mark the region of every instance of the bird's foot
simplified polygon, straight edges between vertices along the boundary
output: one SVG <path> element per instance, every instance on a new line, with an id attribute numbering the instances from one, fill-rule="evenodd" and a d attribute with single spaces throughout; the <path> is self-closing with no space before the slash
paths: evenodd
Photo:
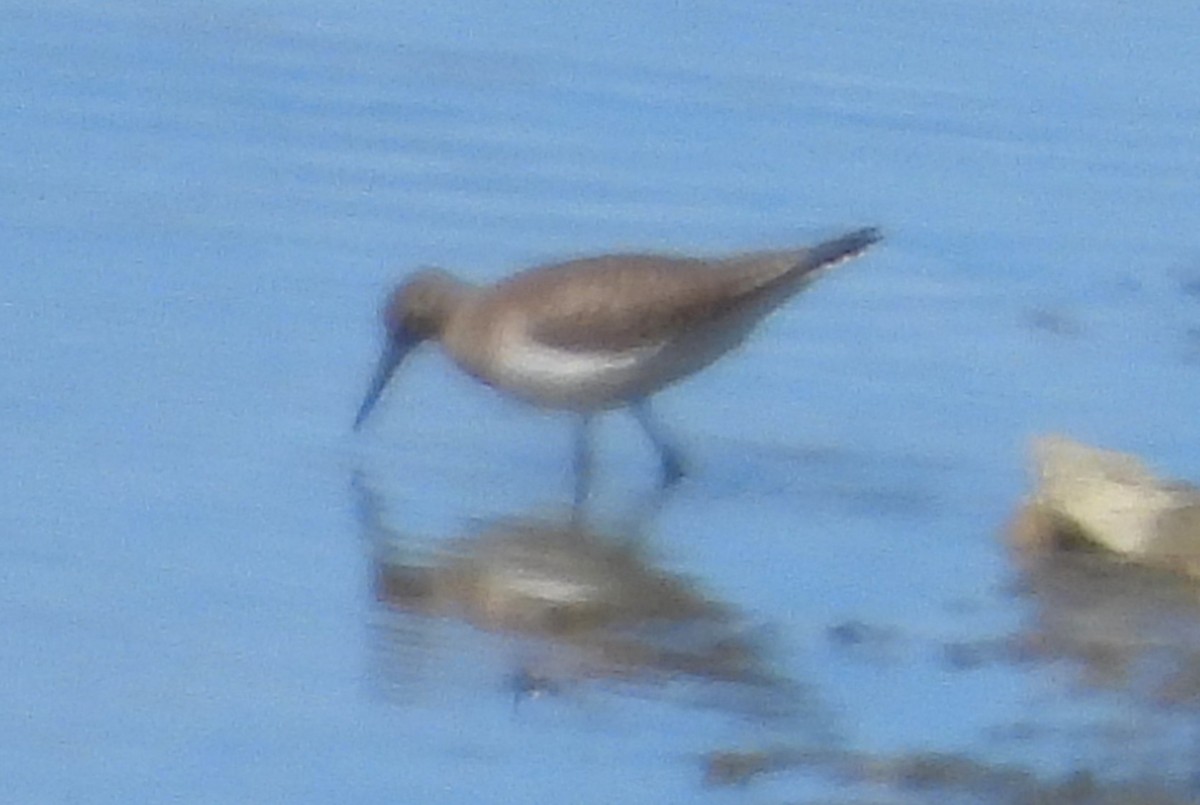
<path id="1" fill-rule="evenodd" d="M 674 452 L 667 452 L 662 456 L 661 469 L 662 475 L 660 484 L 663 489 L 667 489 L 676 486 L 687 474 L 683 460 Z"/>

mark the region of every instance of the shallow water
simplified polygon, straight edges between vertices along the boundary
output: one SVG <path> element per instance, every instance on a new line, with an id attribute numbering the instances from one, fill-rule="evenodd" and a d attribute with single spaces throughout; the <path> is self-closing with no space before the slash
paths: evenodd
<path id="1" fill-rule="evenodd" d="M 846 757 L 900 758 L 931 751 L 1020 768 L 1050 785 L 1074 773 L 1111 787 L 1146 781 L 1181 801 L 1196 796 L 1191 702 L 1156 696 L 1151 671 L 1114 684 L 1067 645 L 1050 661 L 1012 659 L 1028 633 L 1046 633 L 1054 594 L 1031 599 L 997 535 L 1026 488 L 1024 446 L 1029 435 L 1055 430 L 1142 455 L 1169 474 L 1198 479 L 1200 115 L 1191 73 L 1200 11 L 1176 5 L 929 3 L 698 4 L 672 13 L 628 3 L 570 7 L 539 2 L 412 9 L 385 3 L 269 5 L 222 0 L 200 6 L 59 2 L 5 6 L 0 77 L 0 222 L 9 268 L 0 272 L 1 462 L 0 711 L 12 734 L 0 747 L 0 772 L 14 801 L 664 801 L 730 796 L 750 801 L 1015 799 L 1026 791 L 961 771 L 957 787 L 846 773 Z M 380 594 L 379 573 L 414 554 L 427 569 L 471 550 L 471 536 L 506 518 L 560 519 L 570 499 L 570 423 L 513 405 L 460 377 L 430 351 L 408 364 L 365 434 L 348 429 L 377 349 L 379 294 L 409 268 L 439 263 L 481 282 L 541 260 L 623 248 L 705 252 L 791 245 L 869 223 L 884 226 L 889 240 L 775 316 L 740 354 L 660 397 L 658 411 L 688 449 L 695 473 L 651 510 L 655 460 L 627 417 L 609 416 L 601 426 L 595 525 L 611 541 L 636 541 L 653 567 L 734 613 L 733 626 L 788 685 L 770 705 L 695 672 L 602 674 L 571 645 L 445 611 L 417 613 Z M 712 753 L 771 751 L 777 764 L 731 794 L 703 788 Z M 1117 603 L 1110 623 L 1193 616 L 1171 604 L 1131 614 Z M 539 680 L 514 704 L 514 680 Z"/>

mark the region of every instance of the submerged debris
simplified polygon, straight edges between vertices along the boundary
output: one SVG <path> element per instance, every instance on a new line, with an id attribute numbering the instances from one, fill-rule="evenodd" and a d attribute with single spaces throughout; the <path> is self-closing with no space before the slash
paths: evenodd
<path id="1" fill-rule="evenodd" d="M 991 763 L 958 753 L 915 752 L 890 755 L 851 751 L 776 748 L 762 750 L 713 752 L 704 759 L 705 781 L 710 786 L 744 785 L 764 774 L 793 770 L 827 774 L 851 785 L 861 785 L 926 795 L 931 802 L 962 801 L 961 797 L 970 797 L 970 802 L 1003 804 L 1074 803 L 1093 805 L 1126 805 L 1133 802 L 1148 805 L 1181 805 L 1195 801 L 1190 796 L 1155 781 L 1104 782 L 1085 770 L 1072 771 L 1060 777 L 1041 775 L 1021 765 Z"/>

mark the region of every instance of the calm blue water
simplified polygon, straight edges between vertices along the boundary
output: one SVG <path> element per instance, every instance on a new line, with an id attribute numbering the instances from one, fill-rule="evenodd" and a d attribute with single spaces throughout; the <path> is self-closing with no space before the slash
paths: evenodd
<path id="1" fill-rule="evenodd" d="M 379 294 L 410 268 L 439 263 L 481 282 L 539 260 L 623 248 L 711 252 L 802 243 L 858 225 L 881 224 L 889 241 L 773 318 L 743 353 L 662 397 L 658 406 L 698 468 L 647 528 L 659 562 L 735 607 L 769 636 L 784 672 L 806 688 L 841 746 L 869 752 L 953 750 L 1043 771 L 1129 772 L 1119 747 L 1005 744 L 987 737 L 1017 721 L 1062 726 L 1129 721 L 1127 702 L 1077 695 L 1069 671 L 999 668 L 956 674 L 938 660 L 942 643 L 1008 634 L 1024 617 L 997 532 L 1024 490 L 1025 438 L 1051 429 L 1145 455 L 1172 475 L 1199 478 L 1200 97 L 1194 91 L 1200 7 L 1062 2 L 698 3 L 672 11 L 630 2 L 595 4 L 273 4 L 221 0 L 203 4 L 7 2 L 0 37 L 0 344 L 0 723 L 0 774 L 13 801 L 352 802 L 658 802 L 715 797 L 795 801 L 855 791 L 826 776 L 786 773 L 730 795 L 701 788 L 703 753 L 805 739 L 814 724 L 778 725 L 639 686 L 586 685 L 514 708 L 504 685 L 518 651 L 508 639 L 444 619 L 412 625 L 377 604 L 351 476 L 365 472 L 396 530 L 435 544 L 489 518 L 560 510 L 570 498 L 568 422 L 508 404 L 457 375 L 431 352 L 408 364 L 367 433 L 348 429 L 377 349 Z M 630 421 L 615 415 L 601 427 L 599 514 L 615 518 L 653 482 L 654 459 Z M 900 633 L 885 661 L 855 659 L 830 647 L 827 627 L 856 618 Z M 393 633 L 416 628 L 416 648 Z"/>

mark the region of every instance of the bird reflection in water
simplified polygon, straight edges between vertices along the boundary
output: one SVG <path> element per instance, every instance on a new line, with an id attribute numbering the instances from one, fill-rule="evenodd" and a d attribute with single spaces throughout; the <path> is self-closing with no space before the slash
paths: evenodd
<path id="1" fill-rule="evenodd" d="M 681 680 L 701 684 L 707 702 L 714 686 L 722 688 L 718 708 L 753 709 L 757 715 L 784 715 L 805 701 L 806 694 L 770 666 L 763 629 L 754 627 L 731 606 L 705 593 L 696 582 L 658 567 L 645 545 L 644 523 L 610 535 L 586 524 L 576 511 L 565 518 L 515 517 L 485 523 L 466 535 L 423 541 L 402 534 L 386 522 L 381 498 L 359 473 L 353 480 L 360 526 L 371 551 L 374 595 L 388 619 L 457 619 L 485 632 L 513 636 L 521 655 L 507 681 L 517 699 L 559 692 L 571 685 L 590 681 L 642 685 Z"/>

